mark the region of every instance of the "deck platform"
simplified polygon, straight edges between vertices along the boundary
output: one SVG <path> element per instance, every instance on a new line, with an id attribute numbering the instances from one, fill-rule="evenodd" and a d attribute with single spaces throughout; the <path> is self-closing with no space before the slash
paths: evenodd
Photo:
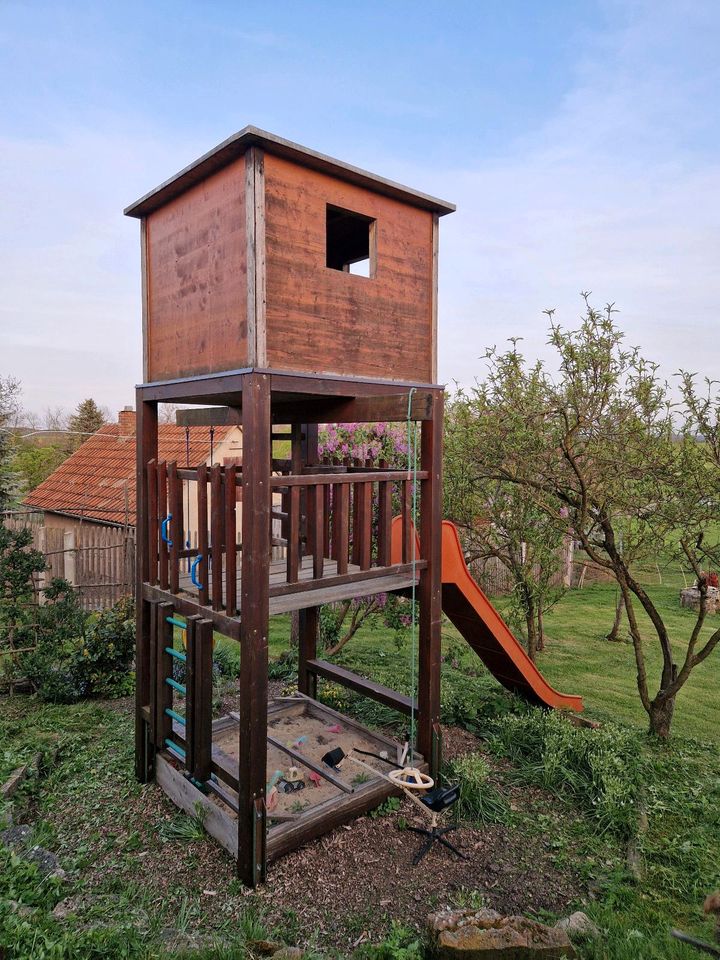
<path id="1" fill-rule="evenodd" d="M 336 559 L 323 558 L 323 575 L 318 578 L 315 573 L 315 563 L 313 555 L 306 555 L 299 566 L 299 574 L 297 583 L 288 583 L 286 560 L 273 560 L 270 565 L 269 582 L 270 589 L 269 614 L 275 615 L 358 597 L 407 589 L 419 581 L 419 572 L 425 564 L 419 563 L 415 576 L 401 567 L 372 568 L 364 571 L 357 564 L 348 563 L 346 575 L 338 576 Z M 167 599 L 177 604 L 179 611 L 189 612 L 187 605 L 191 603 L 197 613 L 215 620 L 218 614 L 211 606 L 200 604 L 198 588 L 193 584 L 189 572 L 182 571 L 179 578 L 180 594 L 173 594 L 158 587 L 149 587 L 147 599 Z M 241 596 L 242 562 L 240 554 L 237 560 L 236 595 Z M 224 610 L 220 616 L 223 621 L 231 619 L 239 621 L 239 616 L 229 616 Z M 208 576 L 208 592 L 212 597 L 212 572 Z"/>

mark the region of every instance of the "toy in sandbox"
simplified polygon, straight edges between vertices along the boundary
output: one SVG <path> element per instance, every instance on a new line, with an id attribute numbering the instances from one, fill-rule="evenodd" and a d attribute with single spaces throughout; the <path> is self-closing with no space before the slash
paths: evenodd
<path id="1" fill-rule="evenodd" d="M 206 830 L 236 858 L 240 879 L 253 886 L 265 878 L 268 861 L 357 816 L 406 787 L 386 775 L 387 760 L 435 778 L 440 764 L 440 628 L 442 603 L 454 605 L 450 615 L 506 685 L 546 695 L 520 659 L 496 623 L 484 630 L 489 611 L 443 581 L 444 549 L 441 503 L 443 388 L 436 383 L 438 221 L 453 205 L 247 126 L 125 210 L 141 221 L 144 382 L 137 388 L 137 593 L 136 775 L 143 782 L 154 779 L 177 805 L 191 813 L 201 804 Z M 325 604 L 399 590 L 413 597 L 413 696 L 407 696 L 318 657 L 319 609 Z M 158 460 L 157 429 L 159 403 L 183 404 L 176 421 L 183 426 L 239 424 L 243 437 L 242 462 L 181 463 Z M 324 462 L 318 454 L 319 424 L 399 422 L 408 429 L 408 463 L 397 470 L 378 460 Z M 410 717 L 410 757 L 402 746 L 317 701 L 318 678 L 339 684 Z M 268 700 L 268 618 L 299 610 L 298 695 Z M 212 643 L 218 633 L 240 644 L 239 712 L 212 719 Z M 366 768 L 352 780 L 322 757 L 335 750 L 367 752 Z M 186 634 L 185 651 L 175 649 L 173 630 L 179 624 Z M 187 536 L 190 511 L 197 520 L 197 544 Z M 185 683 L 173 679 L 177 659 L 185 665 Z"/>

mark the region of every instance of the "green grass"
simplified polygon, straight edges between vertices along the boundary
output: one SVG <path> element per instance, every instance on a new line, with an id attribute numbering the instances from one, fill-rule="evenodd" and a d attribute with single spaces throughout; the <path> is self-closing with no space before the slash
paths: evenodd
<path id="1" fill-rule="evenodd" d="M 611 643 L 604 639 L 612 624 L 616 592 L 614 586 L 603 584 L 569 592 L 546 617 L 547 648 L 539 657 L 538 665 L 550 683 L 562 691 L 583 695 L 589 714 L 618 719 L 645 728 L 648 722 L 637 692 L 634 650 L 630 643 Z M 678 697 L 673 725 L 674 735 L 718 742 L 720 738 L 720 681 L 717 676 L 720 651 L 716 650 L 707 661 L 697 667 Z M 693 612 L 680 607 L 677 588 L 665 586 L 655 586 L 648 589 L 670 632 L 679 665 L 683 662 L 687 641 L 695 620 Z M 638 617 L 642 625 L 651 695 L 657 693 L 661 672 L 660 649 L 647 617 L 643 614 Z M 720 616 L 707 617 L 702 636 L 706 638 L 716 629 L 720 629 Z"/>

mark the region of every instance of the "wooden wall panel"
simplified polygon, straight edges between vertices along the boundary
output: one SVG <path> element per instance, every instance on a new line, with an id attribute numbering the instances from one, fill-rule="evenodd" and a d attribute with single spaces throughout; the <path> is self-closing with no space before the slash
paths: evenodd
<path id="1" fill-rule="evenodd" d="M 240 157 L 230 165 L 187 191 L 147 217 L 145 280 L 147 308 L 146 382 L 241 368 L 247 364 L 247 307 L 245 157 Z"/>
<path id="2" fill-rule="evenodd" d="M 428 382 L 433 381 L 433 283 L 433 214 L 268 154 L 265 159 L 267 326 L 267 364 L 276 369 Z M 326 207 L 328 203 L 377 219 L 377 270 L 372 279 L 327 268 L 325 247 Z"/>

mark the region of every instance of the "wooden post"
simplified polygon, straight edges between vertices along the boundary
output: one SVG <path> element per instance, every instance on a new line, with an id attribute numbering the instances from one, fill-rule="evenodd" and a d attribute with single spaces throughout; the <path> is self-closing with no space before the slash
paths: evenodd
<path id="1" fill-rule="evenodd" d="M 148 581 L 150 576 L 150 558 L 148 538 L 148 461 L 157 459 L 157 403 L 143 401 L 142 389 L 138 389 L 136 411 L 136 479 L 137 501 L 136 537 L 137 551 L 135 567 L 136 573 L 136 694 L 135 729 L 135 776 L 142 782 L 146 782 L 153 777 L 153 757 L 148 726 L 143 715 L 143 707 L 149 706 L 152 714 L 154 700 L 150 691 L 151 672 L 150 667 L 150 604 L 142 598 L 143 583 Z"/>
<path id="2" fill-rule="evenodd" d="M 240 611 L 241 650 L 238 797 L 238 874 L 245 883 L 253 887 L 265 878 L 266 862 L 265 788 L 267 747 L 267 694 L 271 491 L 270 487 L 271 448 L 270 379 L 266 374 L 252 373 L 243 377 L 242 425 L 243 429 L 242 512 L 242 565 Z"/>
<path id="3" fill-rule="evenodd" d="M 315 697 L 317 682 L 315 674 L 308 673 L 307 660 L 316 659 L 319 621 L 319 608 L 313 607 L 298 611 L 298 688 L 301 693 Z M 316 464 L 318 459 L 318 426 L 314 424 L 302 424 L 301 429 L 301 437 L 298 452 L 293 445 L 293 473 L 301 473 L 304 466 Z M 304 492 L 303 499 L 307 505 L 309 498 Z"/>
<path id="4" fill-rule="evenodd" d="M 436 777 L 441 760 L 438 749 L 433 749 L 433 729 L 439 722 L 440 708 L 441 600 L 442 459 L 443 419 L 443 392 L 437 391 L 433 397 L 432 419 L 421 423 L 421 469 L 428 472 L 428 478 L 421 483 L 420 536 L 422 558 L 427 561 L 427 566 L 421 573 L 418 593 L 419 611 L 418 714 L 417 738 L 419 750 L 431 765 L 431 776 Z"/>

